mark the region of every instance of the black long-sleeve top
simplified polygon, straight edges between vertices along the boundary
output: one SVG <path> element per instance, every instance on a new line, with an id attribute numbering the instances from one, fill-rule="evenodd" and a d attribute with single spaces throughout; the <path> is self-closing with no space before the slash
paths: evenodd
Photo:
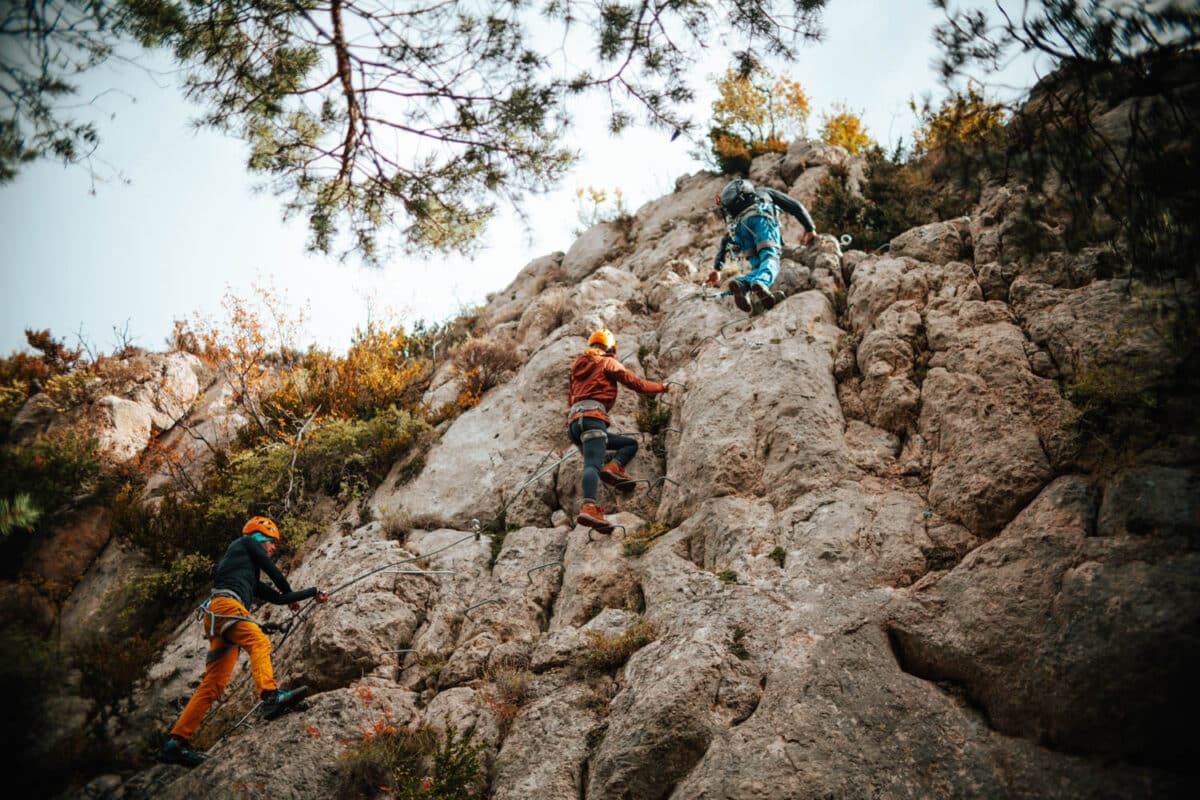
<path id="1" fill-rule="evenodd" d="M 294 592 L 285 577 L 267 554 L 262 545 L 251 536 L 245 534 L 230 544 L 217 568 L 213 589 L 235 593 L 247 610 L 256 597 L 278 605 L 301 601 L 316 595 L 318 590 L 314 587 Z M 259 570 L 266 573 L 278 590 L 259 580 Z"/>
<path id="2" fill-rule="evenodd" d="M 802 224 L 806 231 L 815 232 L 815 225 L 807 209 L 800 203 L 785 193 L 768 187 L 757 187 L 756 192 L 766 195 L 775 205 L 793 216 Z M 728 248 L 735 241 L 731 232 L 726 232 L 719 245 L 714 261 L 713 268 L 719 270 L 723 264 Z"/>

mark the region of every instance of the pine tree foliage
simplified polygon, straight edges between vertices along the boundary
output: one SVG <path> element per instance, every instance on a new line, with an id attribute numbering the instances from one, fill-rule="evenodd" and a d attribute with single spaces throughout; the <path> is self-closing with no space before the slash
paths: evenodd
<path id="1" fill-rule="evenodd" d="M 0 185 L 13 180 L 22 165 L 39 158 L 53 158 L 69 164 L 89 158 L 99 142 L 95 124 L 78 118 L 75 76 L 108 58 L 114 45 L 113 23 L 117 17 L 112 0 L 8 0 L 0 4 Z"/>
<path id="2" fill-rule="evenodd" d="M 665 130 L 690 130 L 686 112 L 695 57 L 714 36 L 731 32 L 748 44 L 738 60 L 752 62 L 752 52 L 787 56 L 801 40 L 818 36 L 822 0 L 612 0 L 597 4 L 568 0 L 457 0 L 419 5 L 383 0 L 48 0 L 23 4 L 34 27 L 22 44 L 43 46 L 54 37 L 40 32 L 57 9 L 96 20 L 76 44 L 88 58 L 60 55 L 49 80 L 32 79 L 27 93 L 10 92 L 9 124 L 0 128 L 0 178 L 13 174 L 21 162 L 52 152 L 73 156 L 81 143 L 96 144 L 96 130 L 85 126 L 69 137 L 46 135 L 44 143 L 22 132 L 32 124 L 61 129 L 63 117 L 30 104 L 71 89 L 70 75 L 110 53 L 113 29 L 130 34 L 147 47 L 169 47 L 187 71 L 186 92 L 206 109 L 199 124 L 241 136 L 251 147 L 247 166 L 285 200 L 285 213 L 306 218 L 313 250 L 359 254 L 370 262 L 383 259 L 394 229 L 407 249 L 423 251 L 469 250 L 502 200 L 518 204 L 530 194 L 554 187 L 577 156 L 567 145 L 568 102 L 579 93 L 598 92 L 608 100 L 610 128 L 618 132 L 639 114 Z M 549 30 L 591 41 L 586 55 L 557 53 L 565 37 L 544 34 Z M 25 29 L 5 25 L 1 32 L 19 39 Z M 8 50 L 0 55 L 0 67 L 9 67 Z"/>

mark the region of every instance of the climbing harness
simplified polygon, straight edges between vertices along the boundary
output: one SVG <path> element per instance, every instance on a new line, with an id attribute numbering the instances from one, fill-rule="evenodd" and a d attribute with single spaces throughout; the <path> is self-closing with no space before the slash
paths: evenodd
<path id="1" fill-rule="evenodd" d="M 573 420 L 587 411 L 593 411 L 606 412 L 607 410 L 604 404 L 598 400 L 585 398 L 576 402 L 568 411 L 567 417 L 569 421 Z"/>

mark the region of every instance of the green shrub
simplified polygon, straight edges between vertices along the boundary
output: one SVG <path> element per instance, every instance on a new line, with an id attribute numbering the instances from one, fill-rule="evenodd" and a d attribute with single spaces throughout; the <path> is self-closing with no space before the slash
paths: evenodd
<path id="1" fill-rule="evenodd" d="M 650 545 L 649 541 L 640 537 L 632 537 L 624 540 L 622 550 L 623 555 L 629 557 L 635 557 L 645 553 L 649 549 Z"/>
<path id="2" fill-rule="evenodd" d="M 655 395 L 640 395 L 639 400 L 639 407 L 636 417 L 637 430 L 656 435 L 664 430 L 669 424 L 671 412 L 670 407 L 660 401 L 659 396 Z"/>
<path id="3" fill-rule="evenodd" d="M 12 422 L 27 400 L 31 393 L 31 386 L 29 382 L 24 380 L 15 380 L 10 383 L 0 384 L 0 439 L 6 438 Z"/>
<path id="4" fill-rule="evenodd" d="M 324 525 L 319 521 L 304 513 L 295 513 L 284 516 L 277 520 L 282 537 L 282 543 L 284 550 L 293 554 L 299 553 L 301 548 L 308 539 L 324 530 Z"/>
<path id="5" fill-rule="evenodd" d="M 848 183 L 849 173 L 845 167 L 831 167 L 829 175 L 818 186 L 813 207 L 814 220 L 820 230 L 847 233 L 853 236 L 855 248 L 872 251 L 911 228 L 935 221 L 938 217 L 938 192 L 921 164 L 905 161 L 902 149 L 898 148 L 889 156 L 879 145 L 866 150 L 867 166 L 866 179 L 861 186 L 862 198 L 851 194 Z"/>
<path id="6" fill-rule="evenodd" d="M 200 554 L 180 555 L 166 571 L 157 571 L 135 579 L 122 595 L 126 604 L 118 616 L 131 630 L 148 633 L 162 619 L 174 619 L 176 613 L 199 598 L 211 582 L 214 563 L 212 559 Z"/>
<path id="7" fill-rule="evenodd" d="M 275 442 L 239 452 L 232 456 L 219 479 L 209 503 L 209 514 L 217 518 L 239 518 L 259 513 L 267 513 L 284 504 L 285 497 L 301 508 L 307 496 L 317 492 L 346 502 L 362 494 L 366 487 L 380 483 L 393 463 L 413 447 L 428 447 L 431 429 L 428 422 L 391 407 L 366 420 L 330 419 L 316 426 L 301 443 L 297 452 L 286 442 Z"/>
<path id="8" fill-rule="evenodd" d="M 657 638 L 657 629 L 648 619 L 640 618 L 629 626 L 620 635 L 612 636 L 595 631 L 586 631 L 588 645 L 579 657 L 578 665 L 592 670 L 610 672 L 624 665 L 632 654 Z"/>
<path id="9" fill-rule="evenodd" d="M 415 446 L 425 446 L 432 429 L 427 422 L 393 406 L 379 412 L 367 420 L 329 420 L 318 427 L 300 452 L 297 463 L 309 486 L 333 497 L 341 495 L 346 487 L 378 484 L 397 460 Z"/>
<path id="10" fill-rule="evenodd" d="M 80 368 L 69 372 L 53 376 L 47 382 L 43 390 L 61 413 L 77 408 L 89 399 L 88 384 L 92 378 L 97 377 L 95 372 L 88 368 Z"/>
<path id="11" fill-rule="evenodd" d="M 647 551 L 655 540 L 671 530 L 668 525 L 658 523 L 645 527 L 634 536 L 626 538 L 623 543 L 622 555 L 630 557 L 639 556 Z"/>
<path id="12" fill-rule="evenodd" d="M 115 536 L 135 546 L 148 555 L 157 566 L 166 569 L 181 556 L 192 554 L 204 555 L 214 559 L 219 558 L 234 536 L 238 535 L 246 517 L 239 515 L 220 517 L 209 505 L 210 494 L 205 489 L 199 494 L 188 494 L 181 491 L 170 491 L 160 497 L 156 506 L 142 503 L 140 486 L 128 482 L 117 492 L 113 502 L 111 526 Z"/>
<path id="13" fill-rule="evenodd" d="M 1097 441 L 1112 446 L 1123 445 L 1140 430 L 1145 430 L 1158 404 L 1158 377 L 1150 367 L 1137 368 L 1126 364 L 1091 362 L 1078 369 L 1072 379 L 1063 385 L 1063 395 L 1077 407 L 1079 413 L 1068 424 L 1084 442 Z"/>
<path id="14" fill-rule="evenodd" d="M 20 494 L 27 495 L 34 506 L 48 513 L 53 513 L 70 505 L 73 499 L 95 488 L 96 482 L 101 473 L 101 462 L 97 439 L 84 426 L 75 426 L 39 436 L 31 446 L 6 445 L 0 448 L 0 497 L 14 497 Z"/>
<path id="15" fill-rule="evenodd" d="M 745 628 L 738 626 L 733 630 L 732 639 L 729 649 L 730 653 L 740 660 L 747 660 L 750 656 L 749 652 L 745 645 L 744 640 L 748 632 Z"/>
<path id="16" fill-rule="evenodd" d="M 782 547 L 777 546 L 768 554 L 768 558 L 774 561 L 780 568 L 784 567 L 786 557 L 786 553 Z"/>
<path id="17" fill-rule="evenodd" d="M 723 583 L 728 585 L 735 584 L 738 580 L 738 576 L 736 572 L 730 569 L 725 569 L 716 573 L 717 578 Z"/>
<path id="18" fill-rule="evenodd" d="M 70 663 L 79 671 L 80 679 L 79 691 L 82 696 L 95 702 L 92 714 L 102 724 L 111 717 L 119 715 L 130 700 L 135 683 L 144 673 L 153 660 L 156 650 L 150 642 L 139 636 L 116 636 L 104 633 L 94 633 L 87 636 L 73 646 L 70 653 Z"/>
<path id="19" fill-rule="evenodd" d="M 41 516 L 41 511 L 36 507 L 28 494 L 19 493 L 11 501 L 6 498 L 0 498 L 0 534 L 6 537 L 16 530 L 32 530 Z"/>
<path id="20" fill-rule="evenodd" d="M 484 780 L 479 756 L 483 746 L 471 743 L 472 734 L 459 737 L 451 726 L 443 739 L 427 727 L 400 729 L 385 723 L 363 738 L 361 742 L 346 753 L 339 769 L 336 797 L 377 798 L 382 787 L 387 787 L 388 796 L 401 800 L 456 800 L 481 794 Z"/>

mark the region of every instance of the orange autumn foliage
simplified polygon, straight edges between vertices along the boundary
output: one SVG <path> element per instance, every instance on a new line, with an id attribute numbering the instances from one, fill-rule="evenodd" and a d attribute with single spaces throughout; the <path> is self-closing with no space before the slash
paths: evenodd
<path id="1" fill-rule="evenodd" d="M 744 76 L 730 68 L 717 82 L 718 98 L 712 105 L 713 117 L 709 134 L 712 154 L 723 172 L 745 172 L 751 159 L 767 152 L 786 152 L 788 141 L 804 134 L 809 112 L 808 98 L 799 82 L 757 67 Z"/>
<path id="2" fill-rule="evenodd" d="M 850 154 L 855 154 L 863 150 L 872 142 L 860 117 L 849 109 L 845 104 L 835 103 L 830 111 L 822 115 L 821 142 L 845 148 Z"/>

